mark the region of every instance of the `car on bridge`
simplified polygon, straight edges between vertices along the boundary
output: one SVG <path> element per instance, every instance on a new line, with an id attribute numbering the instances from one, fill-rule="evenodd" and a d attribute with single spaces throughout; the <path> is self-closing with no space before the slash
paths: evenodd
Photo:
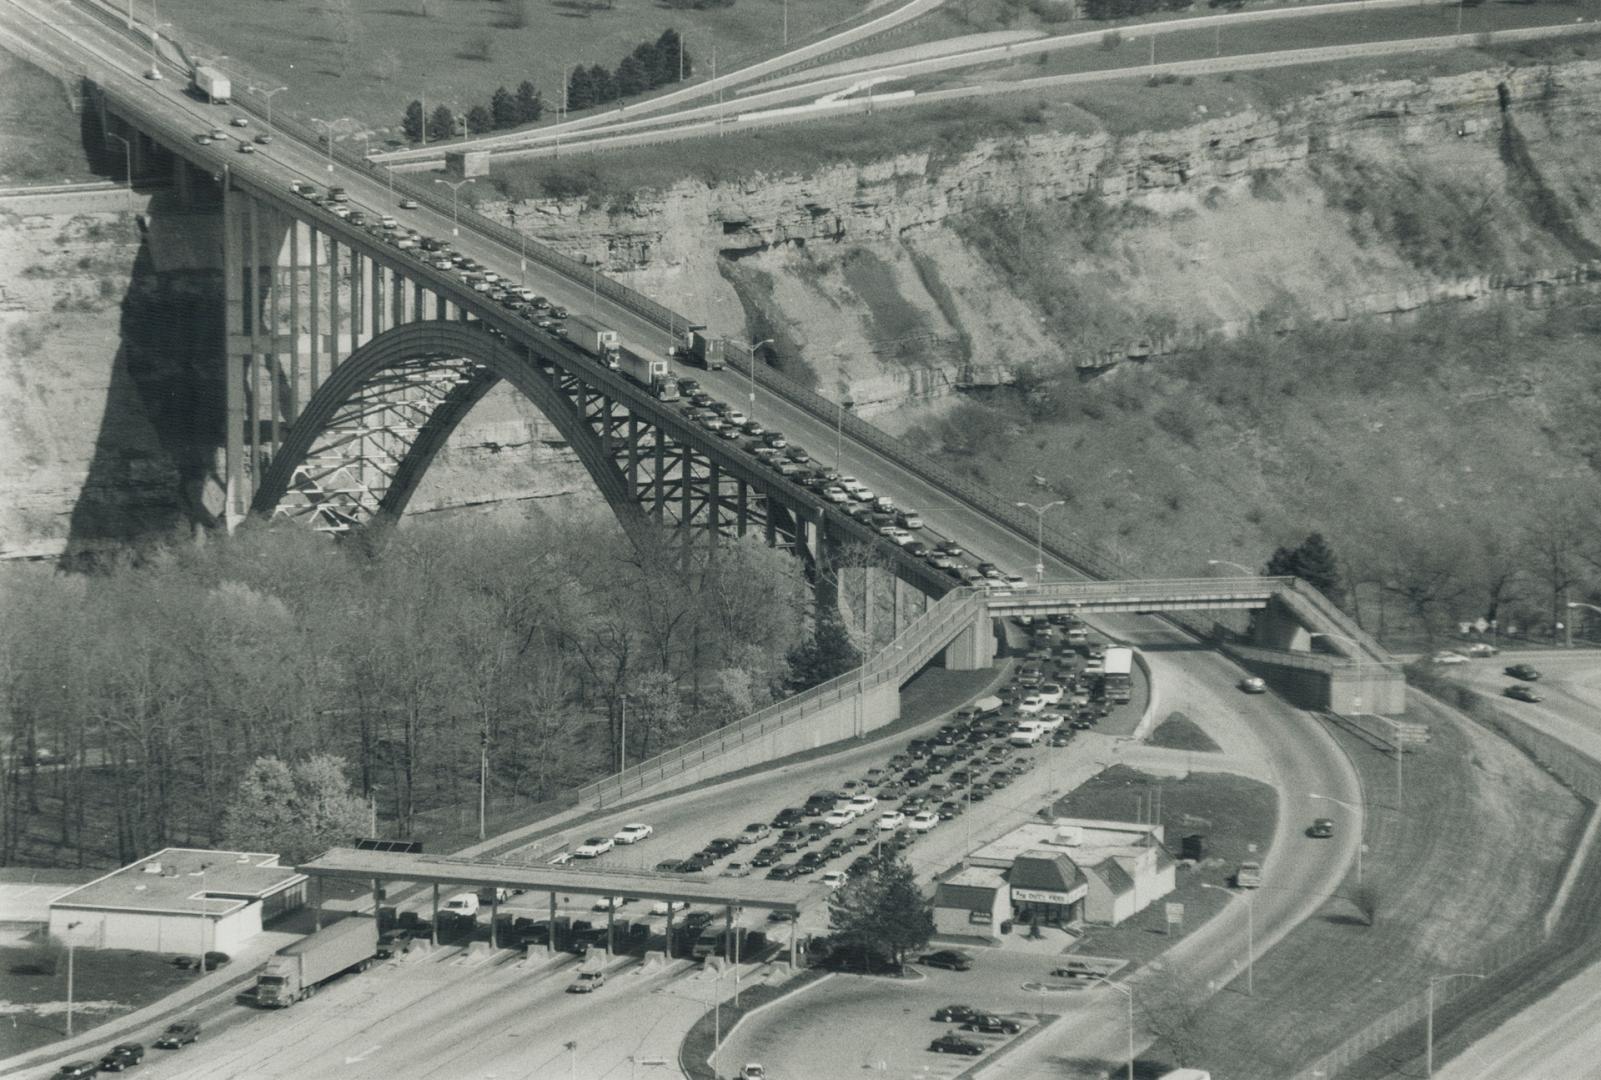
<path id="1" fill-rule="evenodd" d="M 1520 684 L 1513 684 L 1504 689 L 1504 696 L 1529 703 L 1537 703 L 1544 700 L 1543 695 L 1532 687 Z"/>
<path id="2" fill-rule="evenodd" d="M 590 837 L 573 850 L 573 854 L 581 858 L 596 858 L 612 850 L 615 845 L 614 839 L 608 837 Z"/>
<path id="3" fill-rule="evenodd" d="M 615 833 L 613 838 L 615 842 L 623 844 L 633 844 L 651 837 L 654 831 L 651 825 L 643 823 L 628 823 Z"/>

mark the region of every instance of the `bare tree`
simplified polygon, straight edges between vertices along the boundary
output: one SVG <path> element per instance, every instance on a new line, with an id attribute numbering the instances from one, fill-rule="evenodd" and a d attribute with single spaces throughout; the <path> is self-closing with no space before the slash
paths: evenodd
<path id="1" fill-rule="evenodd" d="M 1583 556 L 1592 542 L 1593 527 L 1585 519 L 1585 512 L 1569 502 L 1552 501 L 1536 511 L 1524 535 L 1524 550 L 1535 574 L 1548 591 L 1553 632 L 1556 625 L 1564 621 L 1567 615 L 1564 605 L 1573 589 L 1585 580 L 1586 561 Z"/>

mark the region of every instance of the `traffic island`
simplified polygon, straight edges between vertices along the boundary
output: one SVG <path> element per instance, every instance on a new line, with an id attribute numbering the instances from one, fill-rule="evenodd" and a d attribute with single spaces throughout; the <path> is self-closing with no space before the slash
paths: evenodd
<path id="1" fill-rule="evenodd" d="M 719 1080 L 720 1074 L 712 1065 L 713 1052 L 733 1034 L 734 1029 L 748 1016 L 826 978 L 831 972 L 813 967 L 804 970 L 781 983 L 766 983 L 741 992 L 738 998 L 706 1012 L 691 1028 L 680 1045 L 679 1066 L 688 1080 Z"/>

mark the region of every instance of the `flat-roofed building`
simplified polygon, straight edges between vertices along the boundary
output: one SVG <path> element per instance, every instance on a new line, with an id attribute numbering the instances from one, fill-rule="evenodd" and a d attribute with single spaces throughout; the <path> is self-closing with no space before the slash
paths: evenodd
<path id="1" fill-rule="evenodd" d="M 50 903 L 49 931 L 52 938 L 81 947 L 113 948 L 162 953 L 236 952 L 277 915 L 305 905 L 307 876 L 279 864 L 277 854 L 178 848 L 166 848 L 61 895 Z"/>

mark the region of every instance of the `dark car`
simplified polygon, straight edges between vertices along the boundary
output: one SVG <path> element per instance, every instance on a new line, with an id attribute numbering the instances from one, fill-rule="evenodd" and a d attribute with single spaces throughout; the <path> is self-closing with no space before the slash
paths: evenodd
<path id="1" fill-rule="evenodd" d="M 1505 672 L 1509 676 L 1526 681 L 1536 681 L 1541 677 L 1540 672 L 1531 665 L 1524 663 L 1520 663 L 1506 667 Z"/>
<path id="2" fill-rule="evenodd" d="M 930 551 L 929 547 L 920 541 L 914 541 L 909 542 L 903 546 L 903 550 L 909 555 L 920 558 L 928 555 Z"/>
<path id="3" fill-rule="evenodd" d="M 231 957 L 226 953 L 214 951 L 209 951 L 204 954 L 205 970 L 210 971 L 225 966 L 231 962 Z M 200 964 L 200 959 L 192 955 L 184 954 L 174 958 L 172 963 L 181 969 L 190 970 L 198 968 Z"/>
<path id="4" fill-rule="evenodd" d="M 943 1007 L 939 1009 L 933 1014 L 932 1019 L 937 1022 L 948 1023 L 964 1023 L 982 1014 L 976 1009 L 966 1005 L 957 1004 Z"/>
<path id="5" fill-rule="evenodd" d="M 814 872 L 823 868 L 828 861 L 828 856 L 820 852 L 813 851 L 804 855 L 797 864 L 803 873 Z"/>
<path id="6" fill-rule="evenodd" d="M 784 853 L 774 844 L 759 850 L 750 860 L 751 865 L 758 868 L 769 867 L 780 861 Z"/>
<path id="7" fill-rule="evenodd" d="M 964 953 L 954 950 L 941 950 L 926 954 L 919 958 L 918 962 L 926 966 L 948 969 L 954 971 L 966 971 L 972 967 L 972 959 Z"/>
<path id="8" fill-rule="evenodd" d="M 90 1060 L 62 1065 L 54 1075 L 57 1080 L 76 1080 L 94 1076 L 98 1069 L 98 1064 Z"/>
<path id="9" fill-rule="evenodd" d="M 787 828 L 804 819 L 805 813 L 799 808 L 785 808 L 780 811 L 771 822 L 772 827 L 782 829 Z"/>
<path id="10" fill-rule="evenodd" d="M 958 816 L 962 810 L 961 804 L 955 801 L 946 801 L 939 804 L 936 810 L 942 820 L 951 820 Z"/>
<path id="11" fill-rule="evenodd" d="M 807 824 L 807 831 L 814 840 L 828 835 L 832 832 L 833 827 L 822 821 L 814 821 Z"/>
<path id="12" fill-rule="evenodd" d="M 932 1052 L 961 1054 L 975 1056 L 982 1054 L 984 1050 L 983 1044 L 969 1038 L 953 1033 L 940 1036 L 932 1041 L 929 1048 Z"/>
<path id="13" fill-rule="evenodd" d="M 804 872 L 797 864 L 785 864 L 772 867 L 765 876 L 770 880 L 791 881 L 800 876 Z"/>
<path id="14" fill-rule="evenodd" d="M 413 935 L 411 930 L 398 928 L 385 932 L 379 936 L 376 956 L 381 959 L 387 959 L 392 957 L 397 953 L 404 952 Z"/>
<path id="15" fill-rule="evenodd" d="M 704 847 L 704 852 L 715 857 L 723 857 L 736 851 L 739 845 L 736 840 L 727 838 L 715 838 Z"/>
<path id="16" fill-rule="evenodd" d="M 1544 700 L 1543 695 L 1532 687 L 1520 684 L 1514 684 L 1505 688 L 1504 692 L 1505 696 L 1518 700 L 1530 703 L 1536 703 Z"/>
<path id="17" fill-rule="evenodd" d="M 174 1049 L 197 1041 L 200 1033 L 200 1023 L 193 1021 L 181 1021 L 170 1024 L 153 1043 L 157 1048 Z"/>
<path id="18" fill-rule="evenodd" d="M 1307 836 L 1314 838 L 1332 838 L 1334 834 L 1334 822 L 1327 818 L 1317 818 L 1307 830 Z"/>
<path id="19" fill-rule="evenodd" d="M 963 1024 L 964 1029 L 988 1033 L 1017 1034 L 1022 1030 L 1019 1022 L 992 1014 L 980 1014 L 972 1017 Z"/>
<path id="20" fill-rule="evenodd" d="M 658 872 L 674 873 L 683 872 L 681 860 L 673 859 L 668 859 L 660 862 L 655 865 L 654 869 Z"/>
<path id="21" fill-rule="evenodd" d="M 696 872 L 709 868 L 715 863 L 716 859 L 703 851 L 692 855 L 681 862 L 679 868 L 679 872 Z"/>
<path id="22" fill-rule="evenodd" d="M 98 1067 L 104 1071 L 121 1071 L 131 1066 L 138 1065 L 143 1059 L 146 1052 L 142 1043 L 119 1043 L 103 1056 Z"/>

